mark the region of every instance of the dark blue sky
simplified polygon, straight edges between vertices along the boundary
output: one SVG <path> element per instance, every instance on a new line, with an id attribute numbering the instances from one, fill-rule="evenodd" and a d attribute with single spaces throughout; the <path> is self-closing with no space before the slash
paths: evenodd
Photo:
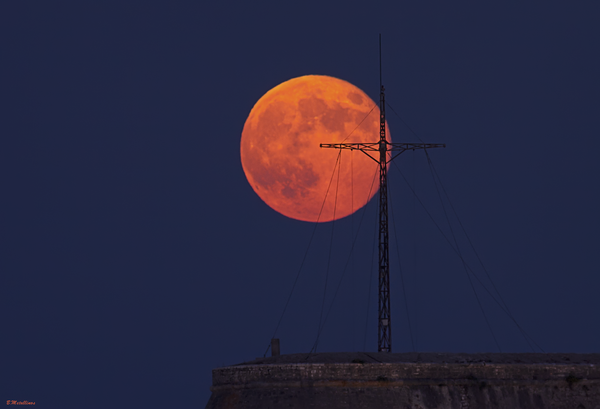
<path id="1" fill-rule="evenodd" d="M 501 294 L 520 324 L 546 352 L 600 352 L 599 184 L 600 168 L 600 4 L 596 1 L 525 3 L 521 2 L 321 2 L 95 2 L 4 1 L 0 6 L 0 210 L 0 400 L 28 400 L 46 408 L 165 407 L 204 407 L 208 399 L 212 368 L 261 357 L 273 333 L 308 244 L 314 225 L 285 218 L 265 205 L 246 181 L 239 158 L 240 131 L 254 103 L 273 86 L 296 76 L 311 74 L 329 75 L 350 81 L 378 101 L 378 33 L 383 35 L 384 82 L 389 103 L 424 141 L 448 144 L 430 155 L 462 222 Z M 497 351 L 461 263 L 392 166 L 390 186 L 412 332 L 407 322 L 395 243 L 390 247 L 394 351 Z M 376 282 L 372 282 L 368 325 L 366 319 L 376 202 L 368 204 L 351 267 L 347 270 L 319 343 L 319 351 L 362 350 L 367 326 L 366 350 L 376 350 Z M 319 225 L 305 265 L 278 333 L 283 353 L 309 351 L 315 340 L 322 299 L 331 224 Z M 442 229 L 449 232 L 424 154 L 404 153 L 397 163 Z M 529 352 L 528 344 L 479 284 L 475 286 L 502 351 Z M 350 248 L 350 232 L 358 230 L 361 213 L 336 223 L 326 306 L 331 302 Z M 418 141 L 392 112 L 387 113 L 395 142 Z M 466 259 L 484 283 L 487 279 L 463 236 L 457 235 Z"/>

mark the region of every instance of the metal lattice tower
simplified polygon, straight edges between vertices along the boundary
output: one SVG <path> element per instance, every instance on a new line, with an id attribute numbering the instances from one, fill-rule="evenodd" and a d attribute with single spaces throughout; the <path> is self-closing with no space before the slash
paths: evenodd
<path id="1" fill-rule="evenodd" d="M 436 148 L 445 146 L 445 144 L 405 143 L 389 143 L 386 139 L 385 96 L 385 90 L 382 84 L 381 73 L 381 34 L 379 40 L 380 62 L 380 138 L 378 142 L 370 143 L 354 143 L 320 144 L 320 148 L 327 148 L 359 150 L 378 163 L 379 167 L 379 271 L 378 277 L 379 287 L 378 314 L 378 352 L 392 352 L 391 321 L 390 296 L 389 263 L 388 205 L 387 188 L 387 165 L 400 154 L 408 150 Z M 379 158 L 374 157 L 368 152 L 379 152 Z"/>

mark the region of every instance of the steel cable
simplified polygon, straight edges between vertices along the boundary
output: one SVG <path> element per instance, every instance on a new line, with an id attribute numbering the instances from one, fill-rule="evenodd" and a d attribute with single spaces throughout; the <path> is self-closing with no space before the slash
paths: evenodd
<path id="1" fill-rule="evenodd" d="M 357 231 L 353 241 L 350 253 L 343 270 L 331 303 L 324 320 L 319 333 L 320 334 L 325 326 L 334 304 L 346 271 L 350 261 L 350 257 L 354 249 L 358 236 L 366 211 L 366 205 L 371 195 L 371 193 L 377 173 L 378 169 L 376 169 L 373 178 L 369 192 L 367 196 L 367 201 L 361 217 Z"/>
<path id="2" fill-rule="evenodd" d="M 407 319 L 408 324 L 411 343 L 413 352 L 416 352 L 415 344 L 413 334 L 408 305 L 408 302 L 406 294 L 406 287 L 404 282 L 403 271 L 401 263 L 401 259 L 400 255 L 398 242 L 399 242 L 396 228 L 392 198 L 390 190 L 388 185 L 388 196 L 390 203 L 391 212 L 392 218 L 392 223 L 394 234 L 396 251 L 397 255 L 400 274 L 402 288 Z"/>
<path id="3" fill-rule="evenodd" d="M 326 297 L 327 286 L 331 260 L 331 256 L 333 245 L 334 235 L 335 219 L 337 203 L 337 199 L 339 187 L 339 181 L 341 170 L 341 149 L 339 155 L 339 160 L 338 173 L 336 185 L 336 189 L 334 203 L 332 225 L 329 250 L 328 253 L 328 257 L 325 280 L 324 290 L 320 314 L 319 323 L 317 329 L 318 330 L 317 335 L 313 349 L 316 354 L 317 350 L 320 332 L 319 329 L 321 325 L 325 303 Z"/>
<path id="4" fill-rule="evenodd" d="M 304 265 L 312 242 L 322 214 L 323 210 L 333 179 L 335 175 L 335 171 L 337 167 L 340 160 L 341 155 L 341 151 L 340 151 L 336 160 L 332 174 L 325 195 L 318 217 L 311 235 L 309 241 L 308 245 L 298 271 L 291 290 L 277 325 L 273 334 L 271 338 L 273 339 L 275 336 L 281 323 L 290 301 Z M 271 347 L 270 342 L 263 356 L 264 358 Z"/>

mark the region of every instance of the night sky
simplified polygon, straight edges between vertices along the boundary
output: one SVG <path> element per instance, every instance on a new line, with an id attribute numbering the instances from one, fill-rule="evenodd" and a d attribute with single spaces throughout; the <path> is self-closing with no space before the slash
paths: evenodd
<path id="1" fill-rule="evenodd" d="M 242 170 L 239 150 L 242 127 L 255 102 L 272 87 L 303 74 L 329 75 L 351 82 L 379 101 L 378 34 L 383 35 L 383 79 L 389 104 L 388 119 L 393 141 L 447 143 L 447 148 L 428 153 L 459 218 L 492 280 L 518 323 L 545 352 L 600 352 L 600 271 L 598 258 L 600 245 L 600 5 L 599 1 L 493 2 L 472 1 L 366 2 L 284 2 L 26 1 L 6 0 L 0 4 L 0 351 L 0 400 L 28 400 L 43 408 L 170 407 L 203 408 L 210 396 L 211 369 L 262 357 L 276 328 L 314 231 L 314 238 L 277 336 L 283 353 L 308 352 L 314 346 L 321 310 L 333 223 L 313 224 L 289 219 L 272 210 L 254 193 Z M 493 295 L 494 290 L 446 200 L 443 208 L 424 152 L 404 152 L 390 169 L 390 214 L 393 351 L 498 352 L 461 261 L 409 189 L 410 184 L 448 239 L 454 233 L 465 260 Z M 375 268 L 371 270 L 377 203 L 374 199 L 362 211 L 335 223 L 325 307 L 329 313 L 317 351 L 377 350 Z M 513 323 L 475 279 L 475 290 L 502 352 L 533 351 Z M 356 248 L 345 271 L 353 235 L 357 233 Z"/>

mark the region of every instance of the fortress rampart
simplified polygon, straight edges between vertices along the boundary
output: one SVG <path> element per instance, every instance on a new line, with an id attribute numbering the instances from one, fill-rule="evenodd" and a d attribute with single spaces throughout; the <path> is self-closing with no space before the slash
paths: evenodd
<path id="1" fill-rule="evenodd" d="M 418 354 L 340 353 L 336 354 L 299 354 L 261 359 L 243 364 L 213 370 L 212 395 L 206 409 L 230 409 L 329 408 L 385 409 L 389 408 L 450 409 L 466 408 L 549 409 L 562 408 L 585 409 L 600 409 L 600 354 Z"/>

